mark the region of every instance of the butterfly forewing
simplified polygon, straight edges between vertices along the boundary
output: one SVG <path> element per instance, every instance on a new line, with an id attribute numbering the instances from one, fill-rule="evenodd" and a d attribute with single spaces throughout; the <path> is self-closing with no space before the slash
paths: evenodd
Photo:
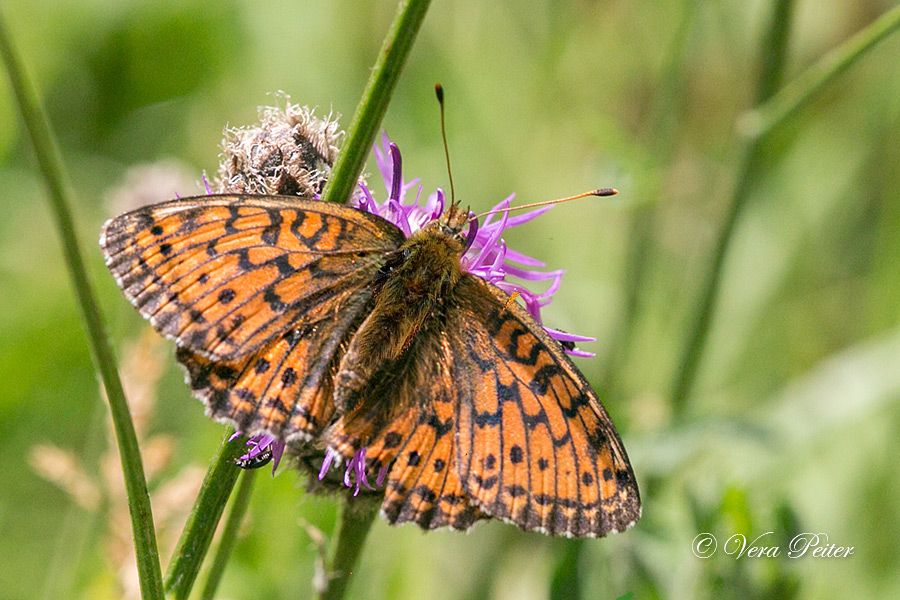
<path id="1" fill-rule="evenodd" d="M 304 320 L 308 314 L 333 309 L 341 296 L 367 286 L 388 252 L 395 250 L 404 239 L 399 229 L 383 219 L 346 207 L 298 197 L 226 195 L 188 198 L 145 207 L 110 220 L 105 226 L 100 241 L 109 267 L 126 296 L 159 331 L 199 355 L 215 361 L 232 361 L 259 349 Z"/>
<path id="2" fill-rule="evenodd" d="M 595 394 L 559 346 L 527 312 L 500 290 L 467 274 L 452 292 L 458 307 L 448 315 L 448 336 L 452 350 L 453 378 L 459 394 L 457 425 L 458 430 L 457 465 L 464 490 L 486 514 L 513 522 L 524 529 L 574 537 L 591 537 L 624 530 L 640 517 L 640 502 L 637 486 L 625 451 L 610 419 Z"/>

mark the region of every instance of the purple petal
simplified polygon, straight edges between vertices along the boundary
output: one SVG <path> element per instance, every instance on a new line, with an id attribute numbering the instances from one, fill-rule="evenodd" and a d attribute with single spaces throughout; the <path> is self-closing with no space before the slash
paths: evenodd
<path id="1" fill-rule="evenodd" d="M 324 459 L 318 475 L 318 479 L 321 480 L 324 478 L 328 471 L 331 467 L 333 462 L 336 458 L 340 460 L 340 454 L 333 450 L 332 448 L 328 447 L 326 450 Z"/>
<path id="2" fill-rule="evenodd" d="M 273 468 L 272 472 L 273 476 L 274 476 L 283 455 L 286 445 L 285 441 L 279 440 L 274 442 L 272 447 L 273 457 Z"/>
<path id="3" fill-rule="evenodd" d="M 545 263 L 511 249 L 507 250 L 507 260 L 517 263 L 524 266 L 545 267 Z"/>
<path id="4" fill-rule="evenodd" d="M 511 217 L 507 226 L 508 227 L 515 227 L 530 221 L 542 215 L 553 208 L 553 204 L 549 206 L 542 207 L 535 210 L 520 214 Z"/>
<path id="5" fill-rule="evenodd" d="M 547 327 L 543 328 L 555 339 L 560 341 L 583 342 L 581 341 L 594 342 L 598 340 L 592 337 L 577 335 Z"/>
<path id="6" fill-rule="evenodd" d="M 371 491 L 375 489 L 368 483 L 366 473 L 366 449 L 364 446 L 354 454 L 353 458 L 348 461 L 344 477 L 344 485 L 347 487 L 354 487 L 350 482 L 350 477 L 351 471 L 355 476 L 355 489 L 353 495 L 357 496 L 363 486 Z"/>
<path id="7" fill-rule="evenodd" d="M 585 351 L 575 348 L 570 349 L 564 347 L 564 350 L 568 355 L 589 358 L 592 358 L 596 356 L 596 353 Z"/>
<path id="8" fill-rule="evenodd" d="M 389 147 L 393 168 L 392 173 L 390 199 L 399 201 L 400 195 L 400 190 L 402 186 L 402 161 L 400 151 L 396 144 L 390 142 Z"/>
<path id="9" fill-rule="evenodd" d="M 564 271 L 560 270 L 554 277 L 554 281 L 553 282 L 544 293 L 536 295 L 540 299 L 548 299 L 552 297 L 560 287 L 562 278 Z"/>
<path id="10" fill-rule="evenodd" d="M 445 195 L 442 189 L 439 187 L 434 195 L 434 200 L 433 204 L 430 196 L 426 204 L 426 211 L 430 213 L 431 220 L 435 220 L 443 213 L 445 206 Z"/>
<path id="11" fill-rule="evenodd" d="M 384 483 L 385 478 L 388 473 L 389 467 L 388 465 L 383 465 L 380 469 L 378 475 L 376 479 L 376 486 L 381 487 Z"/>
<path id="12" fill-rule="evenodd" d="M 388 195 L 391 190 L 392 172 L 392 168 L 388 161 L 390 140 L 386 132 L 383 130 L 382 135 L 381 147 L 377 143 L 373 145 L 373 152 L 375 156 L 377 165 L 385 185 Z"/>
<path id="13" fill-rule="evenodd" d="M 411 236 L 411 229 L 410 224 L 402 205 L 400 204 L 398 200 L 391 198 L 388 202 L 388 207 L 392 212 L 392 218 L 390 220 L 400 227 L 406 237 Z"/>
<path id="14" fill-rule="evenodd" d="M 556 279 L 565 272 L 564 270 L 546 271 L 538 271 L 527 269 L 522 269 L 514 266 L 506 265 L 505 269 L 507 273 L 516 277 L 530 281 L 542 281 L 550 279 Z"/>
<path id="15" fill-rule="evenodd" d="M 481 246 L 478 252 L 471 260 L 470 264 L 477 267 L 481 265 L 483 261 L 488 260 L 488 257 L 500 238 L 505 224 L 508 219 L 508 212 L 504 213 L 498 226 L 489 229 L 483 223 L 476 235 L 476 243 L 472 245 Z M 508 204 L 505 200 L 504 203 Z"/>
<path id="16" fill-rule="evenodd" d="M 466 237 L 465 252 L 470 249 L 477 236 L 478 230 L 478 220 L 474 218 L 474 214 L 470 212 L 469 215 L 469 229 Z"/>
<path id="17" fill-rule="evenodd" d="M 505 208 L 507 208 L 515 197 L 515 194 L 513 193 L 490 209 L 487 216 L 481 224 L 481 228 L 484 229 L 490 227 L 496 215 L 501 213 L 495 212 Z M 502 213 L 507 215 L 508 213 Z"/>
<path id="18" fill-rule="evenodd" d="M 420 178 L 415 178 L 409 182 L 402 185 L 401 187 L 399 200 L 403 203 L 405 202 L 405 199 L 409 190 L 417 186 L 419 187 L 419 190 L 416 200 L 410 206 L 418 204 L 418 195 L 421 194 L 422 187 L 423 186 L 419 185 Z"/>

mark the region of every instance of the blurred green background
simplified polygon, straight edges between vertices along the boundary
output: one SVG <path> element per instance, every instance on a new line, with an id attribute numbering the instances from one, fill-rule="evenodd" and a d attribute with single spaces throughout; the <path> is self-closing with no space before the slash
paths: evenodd
<path id="1" fill-rule="evenodd" d="M 493 521 L 466 535 L 376 524 L 354 576 L 350 598 L 615 598 L 633 592 L 635 598 L 789 598 L 900 597 L 900 461 L 900 127 L 900 35 L 888 39 L 832 84 L 767 142 L 725 260 L 708 346 L 683 412 L 673 411 L 672 388 L 709 260 L 742 164 L 734 121 L 755 102 L 760 46 L 772 10 L 771 2 L 515 2 L 434 2 L 384 123 L 402 151 L 406 176 L 421 176 L 427 190 L 447 185 L 433 82 L 446 86 L 449 137 L 457 194 L 477 212 L 515 191 L 519 202 L 540 201 L 607 185 L 619 188 L 619 197 L 564 205 L 506 237 L 511 246 L 569 271 L 544 320 L 551 326 L 599 338 L 582 346 L 598 356 L 576 361 L 602 396 L 624 439 L 642 490 L 645 514 L 634 530 L 599 541 L 554 540 Z M 197 194 L 202 172 L 215 173 L 224 125 L 248 125 L 280 89 L 296 102 L 351 116 L 396 6 L 394 2 L 183 0 L 145 2 L 8 0 L 2 6 L 10 31 L 49 111 L 76 195 L 77 228 L 119 355 L 126 358 L 146 327 L 107 274 L 96 242 L 101 223 L 118 211 L 115 192 L 142 164 L 176 160 L 187 180 L 163 196 Z M 130 537 L 104 426 L 106 414 L 40 179 L 4 78 L 0 82 L 0 442 L 0 598 L 121 598 Z M 302 598 L 310 595 L 316 550 L 302 523 L 331 532 L 336 503 L 304 495 L 301 477 L 283 469 L 276 478 L 259 476 L 246 525 L 219 591 L 222 598 Z M 158 396 L 142 434 L 158 514 L 164 570 L 193 488 L 224 433 L 191 399 L 165 342 L 160 376 L 138 373 Z M 790 29 L 786 81 L 891 7 L 890 1 L 797 2 Z M 856 548 L 850 558 L 786 558 L 788 541 L 799 532 L 826 533 L 830 543 Z M 780 558 L 734 558 L 721 548 L 732 534 L 766 534 L 764 544 L 782 546 Z M 693 556 L 691 542 L 701 531 L 717 535 L 720 550 L 709 560 Z"/>

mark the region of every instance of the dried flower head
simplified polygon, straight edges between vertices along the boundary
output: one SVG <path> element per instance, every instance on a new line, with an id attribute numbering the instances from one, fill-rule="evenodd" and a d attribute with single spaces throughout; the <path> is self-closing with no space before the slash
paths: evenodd
<path id="1" fill-rule="evenodd" d="M 230 128 L 226 130 L 218 176 L 213 183 L 214 191 L 224 193 L 315 195 L 320 192 L 334 162 L 343 133 L 338 130 L 337 116 L 330 114 L 323 119 L 317 118 L 309 107 L 291 104 L 289 96 L 281 94 L 285 107 L 264 107 L 260 109 L 260 122 L 255 126 Z"/>

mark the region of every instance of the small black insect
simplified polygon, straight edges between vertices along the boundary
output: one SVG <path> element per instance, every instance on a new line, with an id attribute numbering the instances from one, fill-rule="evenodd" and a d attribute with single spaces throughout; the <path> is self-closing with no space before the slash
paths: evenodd
<path id="1" fill-rule="evenodd" d="M 241 468 L 246 469 L 255 469 L 260 468 L 268 464 L 273 459 L 273 453 L 271 448 L 268 448 L 254 456 L 246 458 L 235 458 L 235 464 Z"/>

